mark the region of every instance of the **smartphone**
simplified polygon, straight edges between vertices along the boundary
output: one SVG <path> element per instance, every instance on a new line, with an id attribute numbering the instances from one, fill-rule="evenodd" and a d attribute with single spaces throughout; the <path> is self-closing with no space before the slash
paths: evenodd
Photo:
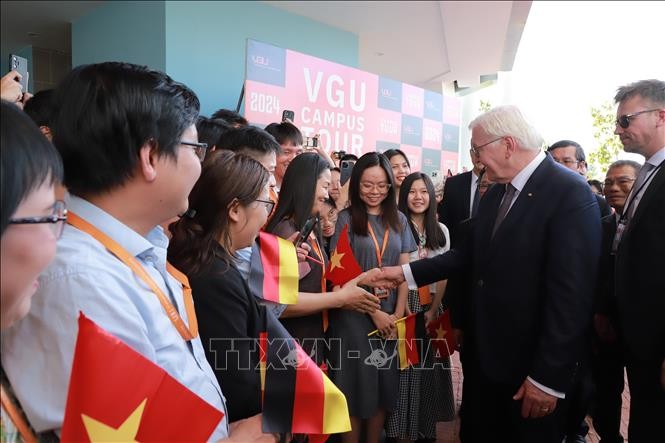
<path id="1" fill-rule="evenodd" d="M 313 216 L 308 218 L 301 230 L 299 235 L 294 243 L 298 248 L 309 236 L 318 222 L 319 221 L 318 216 Z"/>
<path id="2" fill-rule="evenodd" d="M 294 122 L 295 113 L 291 110 L 284 110 L 282 114 L 282 122 L 289 121 L 292 123 Z"/>
<path id="3" fill-rule="evenodd" d="M 305 140 L 304 149 L 309 150 L 313 149 L 317 147 L 318 147 L 318 137 L 314 136 L 316 137 L 306 137 Z"/>
<path id="4" fill-rule="evenodd" d="M 29 78 L 28 65 L 28 59 L 12 54 L 10 54 L 9 59 L 9 70 L 17 70 L 22 77 L 19 81 L 23 88 L 24 93 L 28 91 L 27 87 Z"/>
<path id="5" fill-rule="evenodd" d="M 342 186 L 346 184 L 350 178 L 355 162 L 354 162 L 350 160 L 344 160 L 340 162 L 340 171 L 341 169 L 340 178 L 340 182 Z"/>

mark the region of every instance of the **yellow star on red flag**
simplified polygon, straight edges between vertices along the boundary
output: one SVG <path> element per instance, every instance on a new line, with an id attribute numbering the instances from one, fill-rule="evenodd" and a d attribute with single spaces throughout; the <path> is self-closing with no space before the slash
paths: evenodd
<path id="1" fill-rule="evenodd" d="M 344 267 L 341 263 L 345 253 L 340 253 L 335 250 L 332 255 L 330 259 L 330 271 L 331 271 L 336 268 L 344 269 Z"/>
<path id="2" fill-rule="evenodd" d="M 83 414 L 81 414 L 84 425 L 88 434 L 89 439 L 91 443 L 102 442 L 135 442 L 141 421 L 141 418 L 147 401 L 147 397 L 141 403 L 127 418 L 118 428 L 114 428 L 102 422 Z"/>

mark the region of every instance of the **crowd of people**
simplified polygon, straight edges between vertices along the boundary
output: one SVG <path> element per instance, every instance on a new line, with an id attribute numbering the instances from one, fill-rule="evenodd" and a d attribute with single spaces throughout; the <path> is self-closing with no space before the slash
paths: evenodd
<path id="1" fill-rule="evenodd" d="M 62 429 L 80 312 L 161 368 L 224 415 L 209 439 L 216 441 L 304 441 L 306 437 L 262 432 L 262 386 L 257 355 L 249 349 L 262 332 L 264 316 L 275 316 L 346 396 L 352 431 L 330 437 L 343 442 L 436 441 L 436 422 L 453 420 L 456 414 L 449 357 L 430 354 L 403 370 L 397 358 L 397 322 L 411 314 L 422 313 L 426 325 L 449 311 L 464 375 L 460 434 L 461 442 L 576 442 L 585 440 L 587 414 L 603 442 L 619 442 L 625 367 L 631 396 L 628 438 L 631 442 L 665 441 L 665 174 L 665 81 L 641 80 L 618 89 L 616 131 L 626 151 L 643 155 L 645 164 L 619 159 L 608 168 L 604 182 L 588 182 L 584 148 L 570 139 L 548 145 L 514 105 L 494 108 L 470 122 L 472 170 L 452 177 L 413 170 L 406 154 L 398 149 L 354 155 L 307 146 L 298 127 L 287 120 L 260 129 L 233 111 L 221 109 L 209 117 L 200 116 L 199 99 L 191 89 L 162 73 L 128 63 L 109 62 L 75 67 L 54 90 L 24 95 L 13 71 L 2 79 L 2 441 L 57 440 Z M 263 299 L 249 287 L 253 248 L 261 231 L 295 242 L 299 278 L 297 303 L 285 305 Z M 325 278 L 330 260 L 342 237 L 347 237 L 362 274 L 340 287 Z M 383 365 L 367 364 L 378 345 L 388 358 Z M 317 223 L 310 234 L 299 237 L 313 219 Z"/>

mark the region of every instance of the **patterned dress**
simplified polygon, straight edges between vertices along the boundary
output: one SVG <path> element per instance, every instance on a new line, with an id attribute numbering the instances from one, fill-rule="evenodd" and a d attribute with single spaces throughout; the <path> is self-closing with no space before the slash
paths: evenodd
<path id="1" fill-rule="evenodd" d="M 414 441 L 418 439 L 436 439 L 436 422 L 443 421 L 453 421 L 455 413 L 455 408 L 449 358 L 435 358 L 431 349 L 425 360 L 399 372 L 399 395 L 396 407 L 386 418 L 386 433 L 389 438 L 405 439 Z M 411 262 L 422 258 L 436 256 L 448 250 L 450 242 L 448 231 L 444 224 L 440 224 L 446 238 L 446 246 L 434 251 L 425 250 L 425 235 L 419 237 L 419 250 L 411 254 Z M 417 290 L 410 290 L 408 296 L 408 305 L 411 312 L 416 313 L 430 309 L 430 304 L 421 305 L 419 294 Z M 441 305 L 438 310 L 438 315 L 444 311 Z M 435 286 L 431 286 L 432 298 Z"/>

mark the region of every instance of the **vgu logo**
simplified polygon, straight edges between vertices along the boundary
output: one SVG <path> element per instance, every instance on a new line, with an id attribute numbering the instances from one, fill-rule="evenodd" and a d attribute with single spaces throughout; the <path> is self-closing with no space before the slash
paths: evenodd
<path id="1" fill-rule="evenodd" d="M 388 98 L 392 98 L 392 92 L 391 90 L 386 88 L 382 88 L 381 91 L 382 96 Z"/>
<path id="2" fill-rule="evenodd" d="M 266 57 L 258 55 L 252 55 L 252 60 L 255 65 L 259 65 L 268 66 L 269 64 L 269 59 Z"/>

